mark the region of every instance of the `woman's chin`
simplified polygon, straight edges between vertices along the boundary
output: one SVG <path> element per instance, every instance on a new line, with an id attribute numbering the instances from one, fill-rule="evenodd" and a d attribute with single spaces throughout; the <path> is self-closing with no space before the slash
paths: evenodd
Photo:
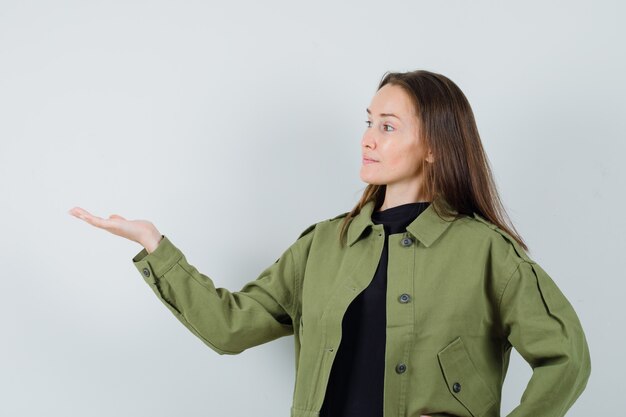
<path id="1" fill-rule="evenodd" d="M 364 175 L 360 175 L 360 180 L 371 185 L 383 185 L 383 182 L 379 181 L 376 180 L 376 179 L 369 176 Z"/>

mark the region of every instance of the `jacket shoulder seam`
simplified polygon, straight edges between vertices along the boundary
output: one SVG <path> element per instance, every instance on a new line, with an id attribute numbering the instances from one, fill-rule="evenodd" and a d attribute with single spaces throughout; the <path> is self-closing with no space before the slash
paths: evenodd
<path id="1" fill-rule="evenodd" d="M 524 261 L 532 264 L 536 263 L 519 244 L 510 234 L 496 225 L 483 218 L 478 215 L 476 215 L 472 218 L 476 221 L 484 225 L 495 232 L 499 236 L 505 240 L 506 242 L 515 252 L 520 261 Z"/>
<path id="2" fill-rule="evenodd" d="M 302 232 L 299 234 L 298 239 L 308 234 L 312 231 L 319 225 L 323 223 L 329 223 L 335 220 L 337 220 L 346 217 L 349 213 L 350 212 L 345 212 L 336 216 L 318 221 L 314 223 L 309 226 Z"/>

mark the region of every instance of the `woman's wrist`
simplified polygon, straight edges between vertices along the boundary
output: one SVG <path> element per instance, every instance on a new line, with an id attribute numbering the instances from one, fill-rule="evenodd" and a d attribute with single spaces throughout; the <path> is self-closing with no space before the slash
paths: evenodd
<path id="1" fill-rule="evenodd" d="M 146 238 L 142 244 L 148 253 L 152 253 L 157 248 L 159 244 L 162 239 L 162 236 L 160 232 L 156 231 L 149 236 L 151 237 Z"/>

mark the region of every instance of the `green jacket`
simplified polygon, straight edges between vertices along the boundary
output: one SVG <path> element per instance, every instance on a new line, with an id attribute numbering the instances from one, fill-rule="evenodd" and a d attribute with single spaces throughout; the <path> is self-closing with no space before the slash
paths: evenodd
<path id="1" fill-rule="evenodd" d="M 586 339 L 575 311 L 547 273 L 505 232 L 478 215 L 458 217 L 452 221 L 441 219 L 430 204 L 407 228 L 407 233 L 389 235 L 388 258 L 386 364 L 384 382 L 384 417 L 414 417 L 426 414 L 434 416 L 500 417 L 501 390 L 513 346 L 534 370 L 519 405 L 508 417 L 562 417 L 585 388 L 590 372 L 590 357 Z M 384 244 L 384 226 L 371 221 L 374 202 L 369 202 L 349 225 L 346 246 L 340 247 L 338 237 L 340 223 L 347 213 L 317 223 L 307 228 L 279 259 L 237 292 L 215 287 L 213 280 L 188 263 L 182 252 L 165 235 L 152 254 L 143 249 L 133 259 L 134 265 L 159 298 L 189 330 L 218 354 L 235 354 L 283 336 L 294 335 L 296 373 L 290 417 L 319 417 L 331 367 L 341 340 L 342 318 L 351 301 L 366 288 L 374 276 Z"/>

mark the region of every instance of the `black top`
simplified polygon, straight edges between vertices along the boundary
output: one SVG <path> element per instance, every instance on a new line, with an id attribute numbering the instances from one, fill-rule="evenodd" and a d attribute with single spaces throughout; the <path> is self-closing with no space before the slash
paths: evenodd
<path id="1" fill-rule="evenodd" d="M 374 224 L 383 224 L 385 232 L 385 241 L 380 261 L 372 281 L 353 301 L 349 306 L 342 321 L 342 338 L 330 374 L 325 397 L 320 413 L 320 417 L 383 417 L 383 392 L 385 357 L 386 327 L 386 295 L 388 252 L 388 234 L 404 233 L 407 227 L 431 202 L 418 202 L 400 205 L 381 211 L 374 211 L 371 217 Z"/>

